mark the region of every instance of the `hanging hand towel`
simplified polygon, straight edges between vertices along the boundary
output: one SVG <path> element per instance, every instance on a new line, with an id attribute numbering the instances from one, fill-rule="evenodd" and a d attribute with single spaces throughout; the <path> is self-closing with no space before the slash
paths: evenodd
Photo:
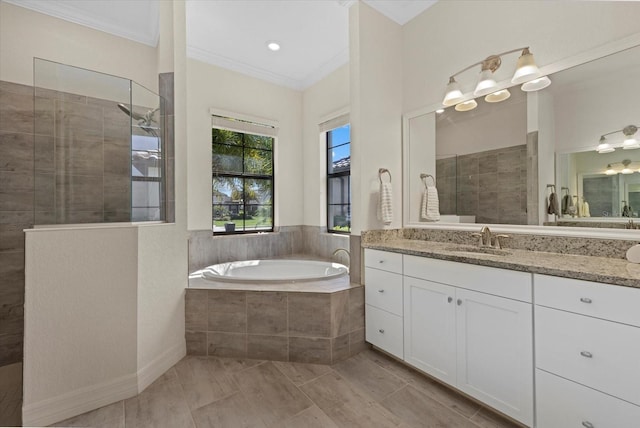
<path id="1" fill-rule="evenodd" d="M 559 205 L 557 196 L 555 192 L 552 192 L 549 196 L 547 210 L 548 214 L 552 214 L 559 215 L 559 211 L 558 206 Z"/>
<path id="2" fill-rule="evenodd" d="M 577 213 L 577 208 L 575 204 L 572 196 L 569 196 L 569 202 L 568 206 L 567 211 L 568 214 L 575 217 Z"/>
<path id="3" fill-rule="evenodd" d="M 570 203 L 570 196 L 569 194 L 565 194 L 562 199 L 562 203 L 561 212 L 564 216 L 564 214 L 569 214 L 568 210 Z"/>
<path id="4" fill-rule="evenodd" d="M 426 185 L 424 191 L 422 200 L 421 215 L 422 219 L 428 221 L 440 221 L 439 203 L 438 192 L 436 187 L 432 185 Z"/>
<path id="5" fill-rule="evenodd" d="M 390 182 L 381 182 L 380 187 L 379 197 L 378 204 L 378 220 L 382 221 L 386 225 L 390 225 L 393 219 L 392 202 L 392 188 Z"/>

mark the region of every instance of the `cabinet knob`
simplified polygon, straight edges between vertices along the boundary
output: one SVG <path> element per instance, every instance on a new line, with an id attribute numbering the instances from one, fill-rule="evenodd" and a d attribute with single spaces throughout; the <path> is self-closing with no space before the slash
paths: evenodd
<path id="1" fill-rule="evenodd" d="M 379 329 L 379 333 L 384 334 L 384 329 Z"/>
<path id="2" fill-rule="evenodd" d="M 380 264 L 384 263 L 384 260 L 379 260 L 378 264 L 379 263 Z"/>
<path id="3" fill-rule="evenodd" d="M 450 295 L 447 299 L 448 303 L 450 303 L 454 300 L 453 299 Z"/>
<path id="4" fill-rule="evenodd" d="M 384 293 L 384 289 L 379 289 L 378 292 L 380 293 Z"/>
<path id="5" fill-rule="evenodd" d="M 580 301 L 584 303 L 591 304 L 592 302 L 593 301 L 589 298 L 584 297 L 579 299 L 581 300 Z"/>
<path id="6" fill-rule="evenodd" d="M 593 424 L 591 422 L 587 421 L 583 421 L 582 424 L 585 428 L 595 428 Z"/>
<path id="7" fill-rule="evenodd" d="M 581 350 L 580 355 L 586 358 L 592 358 L 593 356 L 593 354 L 587 351 L 582 351 Z"/>
<path id="8" fill-rule="evenodd" d="M 462 299 L 457 299 L 457 305 L 462 305 Z"/>

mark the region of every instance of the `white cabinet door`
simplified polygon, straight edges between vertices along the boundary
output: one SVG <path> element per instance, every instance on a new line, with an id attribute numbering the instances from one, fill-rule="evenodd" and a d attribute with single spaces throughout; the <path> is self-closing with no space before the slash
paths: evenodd
<path id="1" fill-rule="evenodd" d="M 404 277 L 404 321 L 405 347 L 404 351 L 405 361 L 418 368 L 449 384 L 455 385 L 456 379 L 456 332 L 455 287 L 409 277 Z"/>
<path id="2" fill-rule="evenodd" d="M 457 388 L 529 426 L 533 426 L 533 360 L 532 337 L 532 309 L 531 304 L 477 292 L 457 288 L 456 293 L 457 321 Z"/>

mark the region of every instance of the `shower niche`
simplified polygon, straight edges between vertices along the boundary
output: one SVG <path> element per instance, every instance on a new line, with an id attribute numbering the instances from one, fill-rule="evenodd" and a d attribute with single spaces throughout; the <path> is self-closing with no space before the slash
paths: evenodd
<path id="1" fill-rule="evenodd" d="M 102 73 L 40 59 L 34 59 L 34 151 L 35 225 L 159 221 L 167 221 L 167 196 L 166 175 L 173 167 L 167 164 L 165 137 L 166 101 L 159 95 L 131 80 Z"/>

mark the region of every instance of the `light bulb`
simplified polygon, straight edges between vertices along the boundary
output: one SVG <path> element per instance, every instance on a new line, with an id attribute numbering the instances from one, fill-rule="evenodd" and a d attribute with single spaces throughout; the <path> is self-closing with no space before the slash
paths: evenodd
<path id="1" fill-rule="evenodd" d="M 455 110 L 458 111 L 463 112 L 472 110 L 476 108 L 478 103 L 474 100 L 476 99 L 472 99 L 467 101 L 460 103 L 455 106 Z"/>
<path id="2" fill-rule="evenodd" d="M 503 101 L 507 99 L 511 96 L 510 92 L 506 89 L 505 89 L 494 92 L 488 95 L 484 98 L 486 102 L 491 103 L 495 103 Z"/>
<path id="3" fill-rule="evenodd" d="M 445 106 L 451 106 L 461 102 L 464 98 L 459 86 L 458 82 L 456 81 L 454 77 L 450 77 L 449 83 L 447 84 L 445 96 L 442 103 Z"/>

